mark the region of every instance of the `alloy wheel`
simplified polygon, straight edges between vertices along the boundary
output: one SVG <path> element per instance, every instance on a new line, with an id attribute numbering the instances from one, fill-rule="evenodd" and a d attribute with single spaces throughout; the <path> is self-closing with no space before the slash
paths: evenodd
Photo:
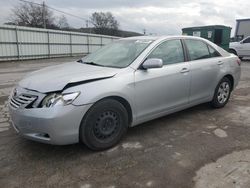
<path id="1" fill-rule="evenodd" d="M 228 99 L 230 92 L 230 86 L 228 82 L 222 82 L 219 87 L 217 95 L 218 102 L 221 104 L 225 103 Z"/>

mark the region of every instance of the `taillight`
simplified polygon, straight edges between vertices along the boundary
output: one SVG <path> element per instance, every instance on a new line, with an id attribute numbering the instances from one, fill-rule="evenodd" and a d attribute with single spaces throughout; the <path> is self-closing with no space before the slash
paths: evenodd
<path id="1" fill-rule="evenodd" d="M 241 60 L 239 59 L 237 59 L 237 63 L 240 67 L 241 64 Z"/>

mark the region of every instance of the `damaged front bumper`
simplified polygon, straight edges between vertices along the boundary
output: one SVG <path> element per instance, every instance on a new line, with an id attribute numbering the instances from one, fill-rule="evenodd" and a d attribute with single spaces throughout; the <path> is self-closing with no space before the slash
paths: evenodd
<path id="1" fill-rule="evenodd" d="M 9 105 L 9 110 L 11 119 L 13 126 L 18 133 L 25 138 L 44 143 L 52 144 L 57 145 L 62 145 L 71 144 L 79 142 L 79 130 L 82 119 L 89 108 L 90 108 L 91 104 L 88 105 L 76 106 L 75 105 L 57 106 L 50 108 L 31 108 L 27 109 L 23 108 L 18 108 L 16 109 Z"/>

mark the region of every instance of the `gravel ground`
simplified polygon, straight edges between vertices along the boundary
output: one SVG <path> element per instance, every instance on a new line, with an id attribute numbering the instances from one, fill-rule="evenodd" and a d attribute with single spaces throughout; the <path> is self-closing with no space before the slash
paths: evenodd
<path id="1" fill-rule="evenodd" d="M 0 63 L 0 182 L 0 187 L 75 187 L 88 188 L 101 187 L 105 188 L 130 187 L 159 187 L 182 188 L 195 187 L 199 188 L 210 187 L 223 187 L 227 188 L 234 187 L 250 187 L 250 70 L 250 62 L 246 61 L 242 62 L 242 77 L 239 85 L 233 93 L 230 101 L 224 109 L 211 109 L 208 104 L 200 105 L 162 118 L 151 121 L 130 129 L 124 139 L 115 147 L 109 150 L 101 152 L 92 152 L 83 145 L 77 144 L 65 146 L 54 146 L 42 144 L 27 140 L 18 136 L 10 125 L 7 104 L 8 95 L 16 83 L 27 73 L 47 66 L 61 63 L 67 61 L 72 61 L 77 58 L 68 58 L 64 59 L 57 59 L 16 62 Z"/>

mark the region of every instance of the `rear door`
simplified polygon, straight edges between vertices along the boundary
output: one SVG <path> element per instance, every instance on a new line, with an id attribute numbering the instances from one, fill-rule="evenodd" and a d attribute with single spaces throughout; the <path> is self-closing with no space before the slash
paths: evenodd
<path id="1" fill-rule="evenodd" d="M 185 42 L 188 51 L 191 77 L 191 81 L 190 94 L 189 102 L 194 103 L 198 103 L 209 99 L 213 94 L 218 81 L 218 77 L 220 69 L 223 65 L 224 62 L 223 62 L 220 54 L 214 49 L 210 46 L 209 46 L 204 42 L 200 40 L 196 39 L 186 39 Z"/>

